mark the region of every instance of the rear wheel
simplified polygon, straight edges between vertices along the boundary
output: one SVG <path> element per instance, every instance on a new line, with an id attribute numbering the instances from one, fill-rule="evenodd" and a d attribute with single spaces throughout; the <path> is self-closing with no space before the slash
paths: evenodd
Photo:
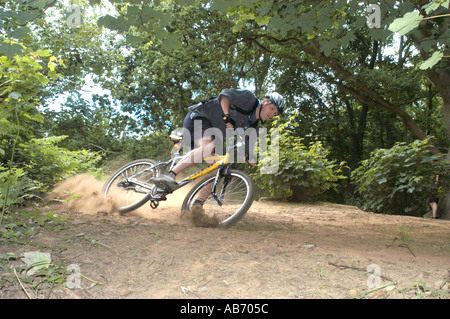
<path id="1" fill-rule="evenodd" d="M 102 193 L 106 196 L 114 199 L 114 202 L 118 204 L 119 208 L 119 213 L 128 213 L 140 207 L 148 201 L 151 196 L 151 191 L 154 187 L 154 186 L 150 179 L 158 176 L 158 171 L 155 161 L 148 159 L 141 159 L 129 163 L 117 170 L 103 186 Z"/>
<path id="2" fill-rule="evenodd" d="M 228 227 L 234 224 L 241 219 L 251 206 L 254 198 L 254 188 L 253 181 L 246 173 L 236 170 L 229 169 L 227 174 L 220 178 L 216 191 L 216 199 L 211 193 L 215 179 L 215 175 L 206 177 L 193 187 L 187 195 L 182 206 L 182 211 L 188 211 L 192 209 L 194 203 L 203 202 L 203 209 L 205 214 L 211 218 L 217 221 L 218 226 Z"/>

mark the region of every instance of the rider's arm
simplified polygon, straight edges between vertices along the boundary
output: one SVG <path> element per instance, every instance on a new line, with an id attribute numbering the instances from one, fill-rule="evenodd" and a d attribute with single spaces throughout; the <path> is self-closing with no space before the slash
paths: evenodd
<path id="1" fill-rule="evenodd" d="M 228 115 L 228 119 L 229 118 L 230 112 L 230 100 L 227 98 L 223 96 L 221 96 L 220 99 L 220 104 L 222 108 L 223 112 L 224 115 Z M 234 127 L 232 123 L 228 122 L 227 124 L 226 122 L 226 127 L 228 128 L 232 128 Z"/>
<path id="2" fill-rule="evenodd" d="M 230 114 L 230 100 L 223 96 L 221 96 L 220 100 L 220 104 L 222 108 L 224 114 Z"/>

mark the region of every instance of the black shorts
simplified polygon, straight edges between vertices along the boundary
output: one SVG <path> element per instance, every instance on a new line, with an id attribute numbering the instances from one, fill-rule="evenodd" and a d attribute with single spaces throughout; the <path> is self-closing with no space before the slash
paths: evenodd
<path id="1" fill-rule="evenodd" d="M 199 135 L 197 132 L 197 136 L 194 133 L 194 121 L 202 120 L 201 121 L 201 137 L 203 137 L 205 133 L 205 131 L 214 127 L 211 123 L 207 118 L 201 117 L 192 113 L 193 112 L 188 112 L 188 113 L 185 117 L 183 124 L 183 128 L 189 131 L 190 135 L 190 137 L 191 149 L 196 147 L 194 144 L 194 138 Z M 183 138 L 184 142 L 185 142 L 189 141 L 184 139 L 188 137 L 184 133 Z"/>
<path id="2" fill-rule="evenodd" d="M 429 199 L 429 203 L 434 203 L 432 202 L 439 203 L 439 198 L 438 198 L 434 196 L 433 196 Z"/>

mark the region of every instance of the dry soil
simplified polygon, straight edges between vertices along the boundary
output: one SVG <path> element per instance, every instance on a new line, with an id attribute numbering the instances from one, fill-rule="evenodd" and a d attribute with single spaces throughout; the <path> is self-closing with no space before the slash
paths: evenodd
<path id="1" fill-rule="evenodd" d="M 241 221 L 229 228 L 198 227 L 189 220 L 180 217 L 180 206 L 186 190 L 181 189 L 170 196 L 168 201 L 153 211 L 149 205 L 125 216 L 117 215 L 113 200 L 106 201 L 100 194 L 102 182 L 82 174 L 63 183 L 55 191 L 60 198 L 83 194 L 65 203 L 50 201 L 42 209 L 69 218 L 61 232 L 43 231 L 34 239 L 43 247 L 65 247 L 60 253 L 53 253 L 52 260 L 78 267 L 81 276 L 71 278 L 72 282 L 81 284 L 72 289 L 56 286 L 49 290 L 39 292 L 37 297 L 54 299 L 79 298 L 255 298 L 312 299 L 338 298 L 449 298 L 450 244 L 450 221 L 369 213 L 354 207 L 327 203 L 297 204 L 257 200 Z M 0 289 L 0 298 L 27 298 L 19 284 Z M 17 247 L 0 246 L 0 254 L 13 250 L 16 254 L 37 249 L 21 245 Z"/>

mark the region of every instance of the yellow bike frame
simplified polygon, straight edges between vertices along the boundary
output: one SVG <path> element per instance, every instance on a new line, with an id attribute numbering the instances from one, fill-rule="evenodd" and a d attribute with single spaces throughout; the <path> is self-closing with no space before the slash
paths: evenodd
<path id="1" fill-rule="evenodd" d="M 229 162 L 230 154 L 228 153 L 222 156 L 219 155 L 214 157 L 209 157 L 204 159 L 205 161 L 210 160 L 216 161 L 214 164 L 204 170 L 194 174 L 184 179 L 180 182 L 180 184 L 185 182 L 192 181 L 205 175 L 215 170 L 222 164 L 229 164 Z"/>

